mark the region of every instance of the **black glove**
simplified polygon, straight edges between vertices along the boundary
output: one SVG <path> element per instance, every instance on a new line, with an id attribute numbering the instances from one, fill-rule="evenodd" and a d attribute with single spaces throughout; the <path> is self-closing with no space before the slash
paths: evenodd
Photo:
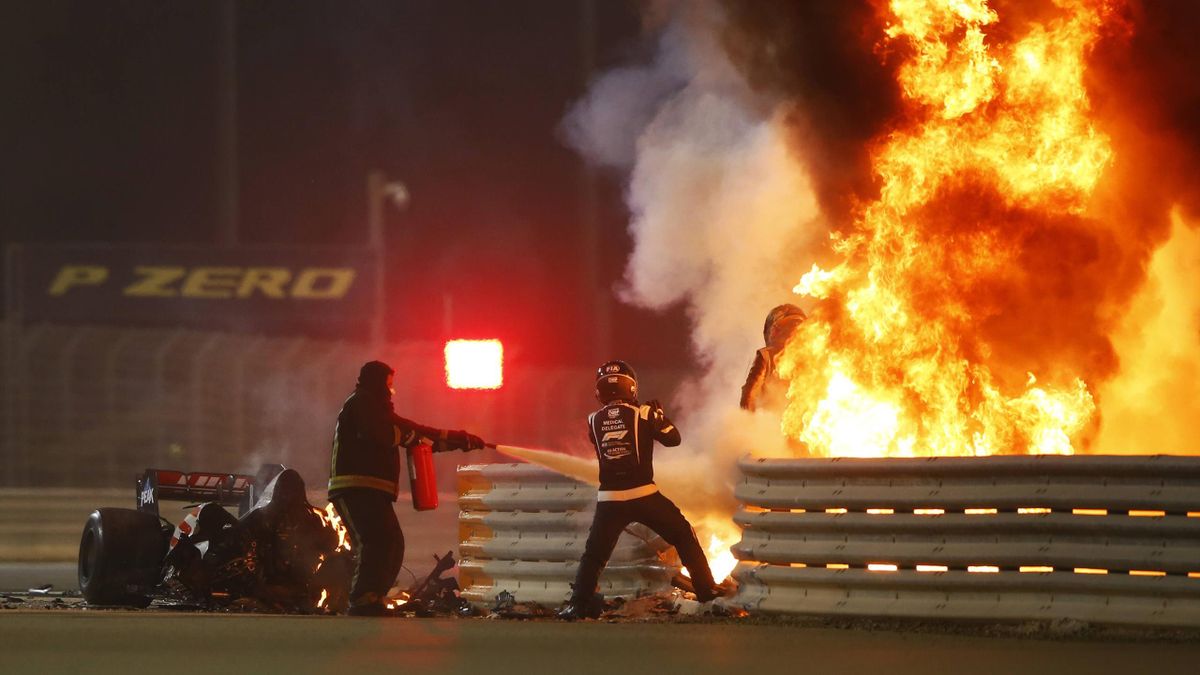
<path id="1" fill-rule="evenodd" d="M 462 430 L 447 431 L 446 440 L 447 449 L 467 451 L 482 449 L 485 445 L 483 440 L 479 437 Z"/>
<path id="2" fill-rule="evenodd" d="M 646 405 L 648 405 L 650 409 L 650 419 L 657 421 L 660 421 L 665 418 L 665 413 L 661 405 L 657 399 L 654 399 L 647 401 Z"/>

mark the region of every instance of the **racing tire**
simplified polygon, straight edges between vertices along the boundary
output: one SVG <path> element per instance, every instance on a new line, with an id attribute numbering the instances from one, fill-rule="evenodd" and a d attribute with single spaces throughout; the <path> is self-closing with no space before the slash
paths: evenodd
<path id="1" fill-rule="evenodd" d="M 99 605 L 148 606 L 151 600 L 149 593 L 158 583 L 162 563 L 169 543 L 158 518 L 154 515 L 129 509 L 102 508 L 93 511 L 86 523 L 81 537 L 78 565 L 78 578 L 81 591 L 88 604 Z"/>

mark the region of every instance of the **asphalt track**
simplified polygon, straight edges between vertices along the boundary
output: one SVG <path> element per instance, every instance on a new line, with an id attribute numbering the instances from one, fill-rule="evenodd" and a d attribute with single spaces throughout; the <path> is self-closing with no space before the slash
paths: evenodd
<path id="1" fill-rule="evenodd" d="M 291 673 L 347 674 L 428 672 L 485 674 L 572 673 L 877 673 L 884 675 L 951 673 L 1151 673 L 1197 673 L 1200 645 L 1151 642 L 1072 642 L 737 624 L 631 624 L 532 622 L 473 619 L 383 619 L 241 615 L 202 615 L 158 612 L 19 610 L 0 613 L 0 673 Z"/>

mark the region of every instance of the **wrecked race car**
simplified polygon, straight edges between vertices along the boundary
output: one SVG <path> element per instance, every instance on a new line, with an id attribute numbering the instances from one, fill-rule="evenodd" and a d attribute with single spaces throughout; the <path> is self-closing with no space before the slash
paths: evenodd
<path id="1" fill-rule="evenodd" d="M 155 598 L 205 608 L 237 607 L 287 612 L 334 613 L 345 610 L 353 564 L 345 529 L 331 506 L 323 511 L 308 503 L 303 480 L 295 470 L 268 464 L 256 476 L 148 469 L 137 484 L 137 509 L 101 508 L 91 514 L 82 533 L 78 566 L 79 586 L 86 601 L 93 605 L 148 606 Z M 187 516 L 177 525 L 159 516 L 159 501 L 189 501 Z M 236 517 L 224 507 L 238 506 Z"/>

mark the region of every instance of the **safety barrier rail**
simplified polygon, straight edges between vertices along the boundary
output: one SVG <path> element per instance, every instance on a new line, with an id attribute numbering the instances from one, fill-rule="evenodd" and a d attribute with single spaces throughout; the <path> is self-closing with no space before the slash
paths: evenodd
<path id="1" fill-rule="evenodd" d="M 901 459 L 743 459 L 738 464 L 743 477 L 734 491 L 742 506 L 735 518 L 744 535 L 732 551 L 741 561 L 735 575 L 741 586 L 731 603 L 756 613 L 894 616 L 959 619 L 1062 619 L 1161 626 L 1200 626 L 1200 457 L 1150 456 L 1002 456 Z"/>
<path id="2" fill-rule="evenodd" d="M 532 464 L 479 464 L 458 467 L 460 556 L 459 578 L 463 597 L 480 606 L 490 605 L 503 590 L 512 594 L 516 601 L 556 606 L 568 598 L 590 526 L 596 498 L 596 488 Z M 670 579 L 679 569 L 661 561 L 659 554 L 668 548 L 662 540 L 642 526 L 631 526 L 622 536 L 600 580 L 600 592 L 610 597 L 621 596 L 629 597 L 670 588 Z"/>

